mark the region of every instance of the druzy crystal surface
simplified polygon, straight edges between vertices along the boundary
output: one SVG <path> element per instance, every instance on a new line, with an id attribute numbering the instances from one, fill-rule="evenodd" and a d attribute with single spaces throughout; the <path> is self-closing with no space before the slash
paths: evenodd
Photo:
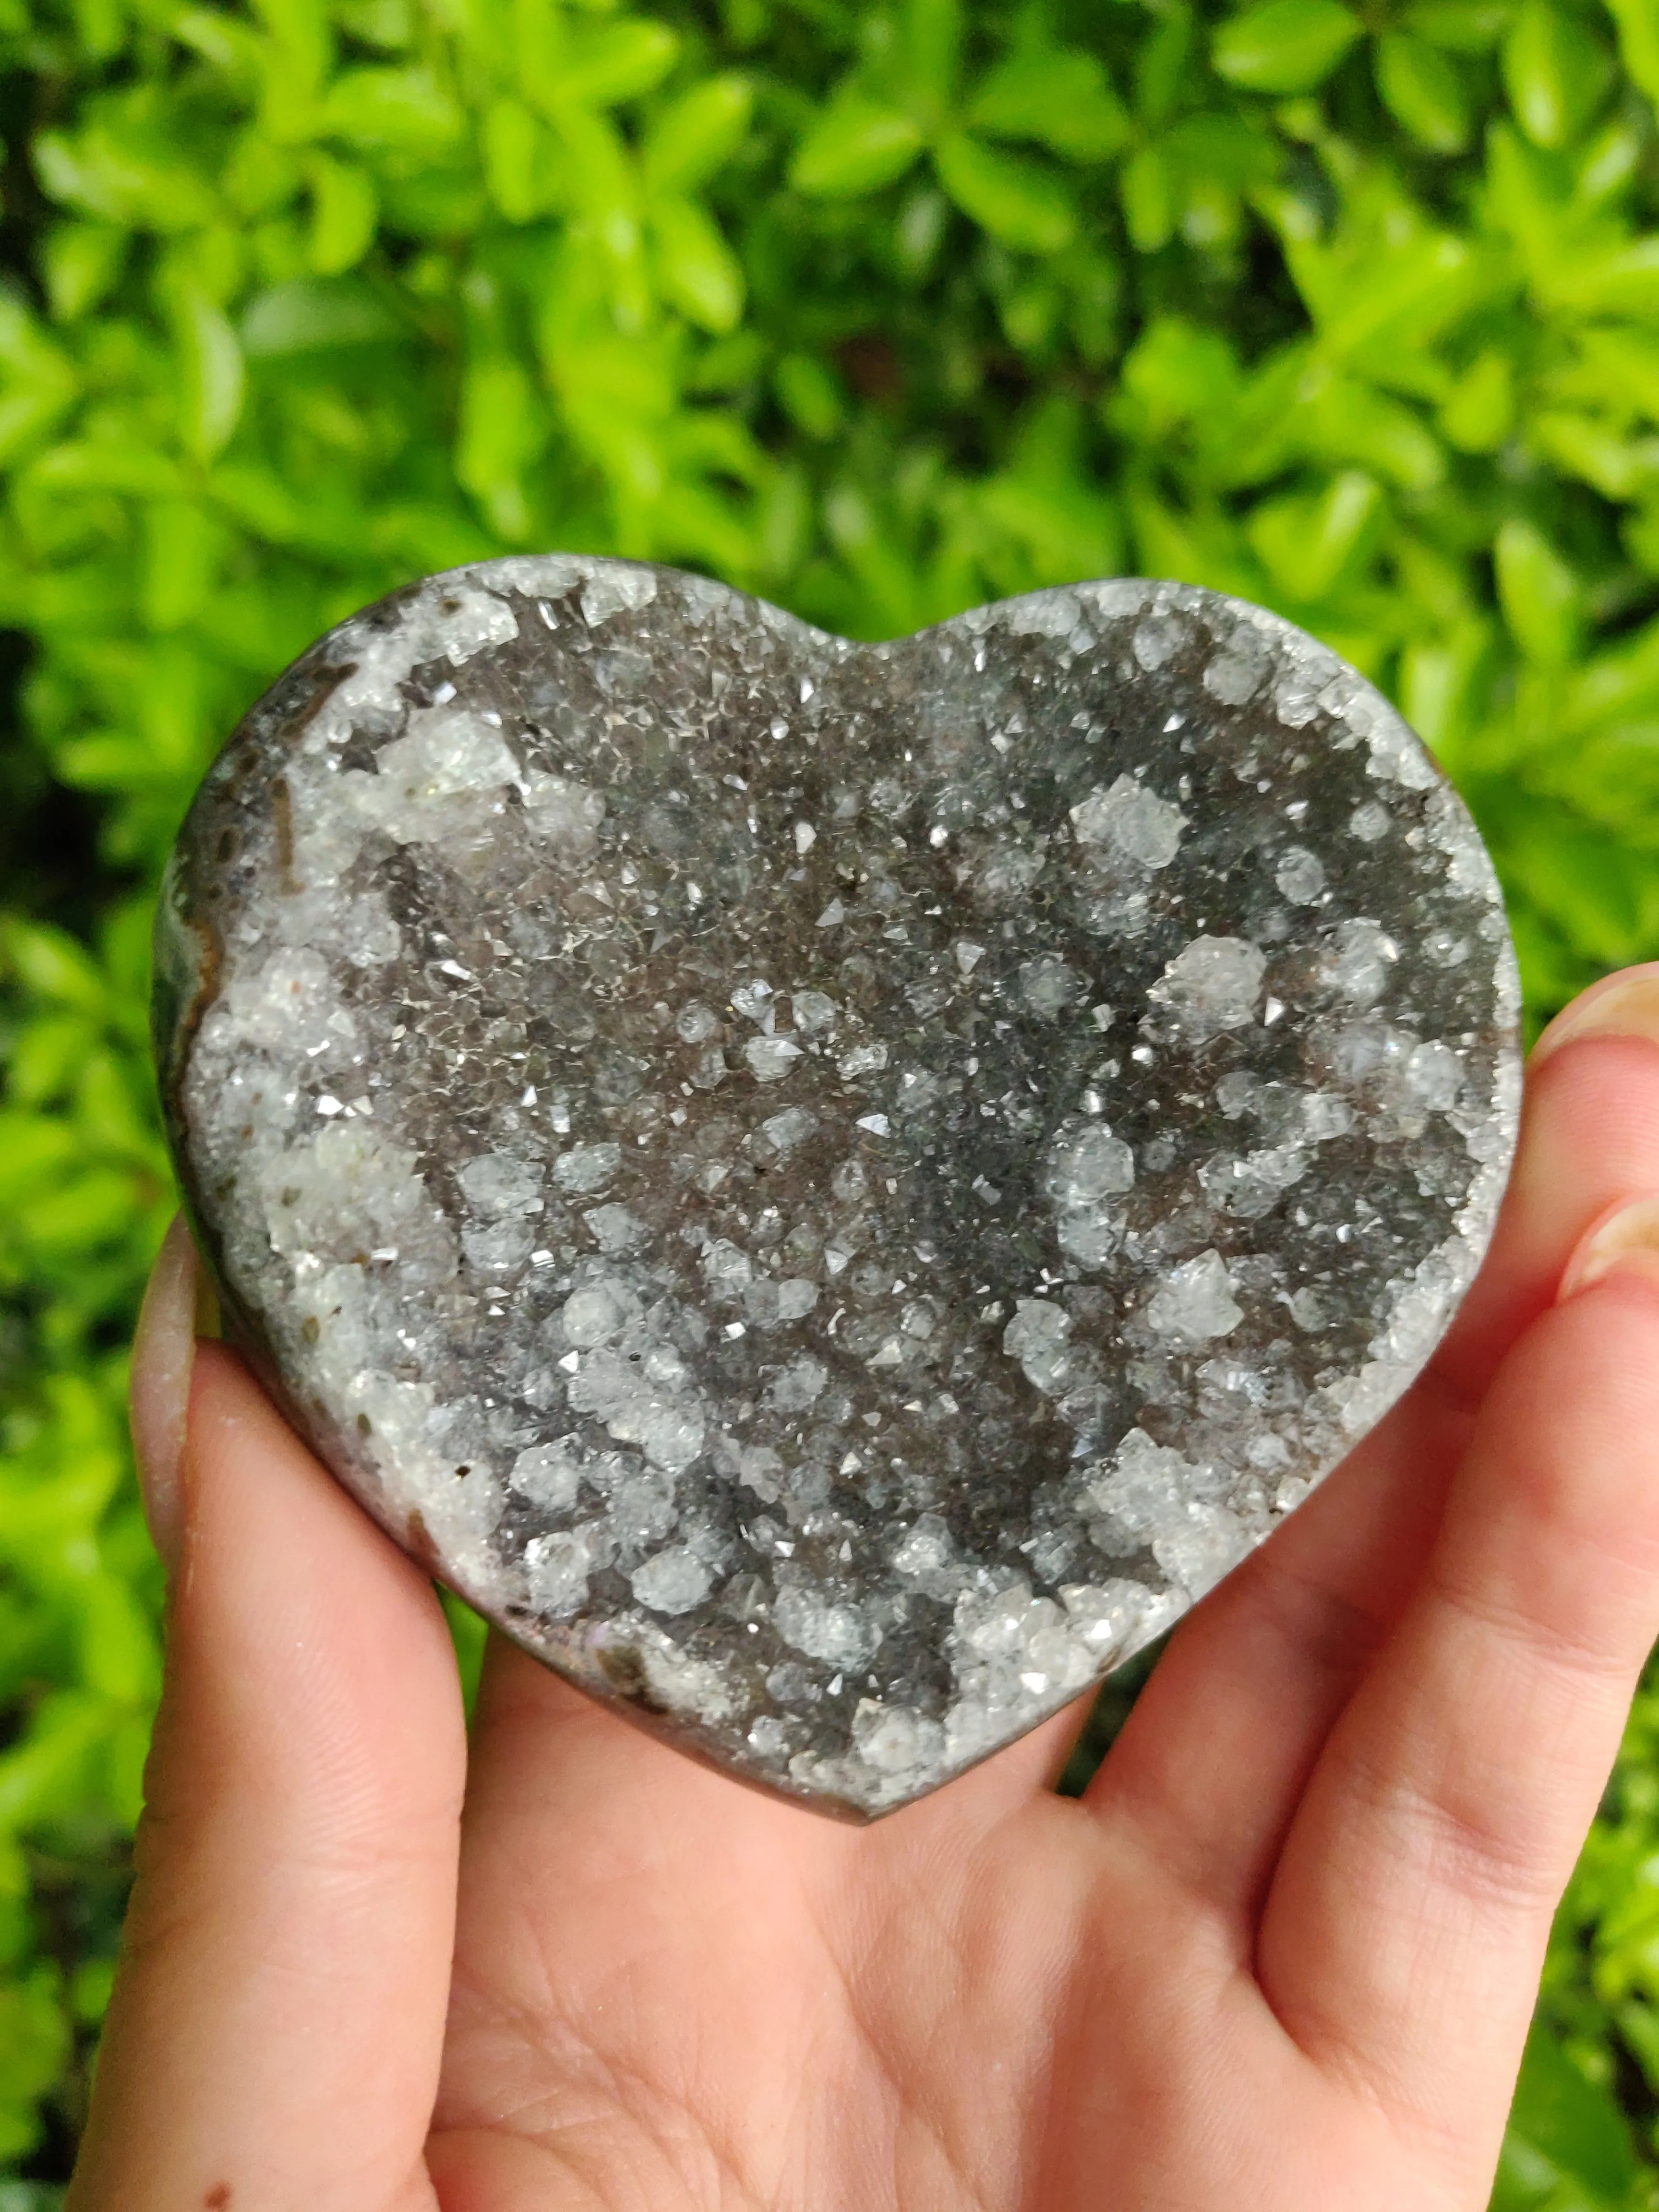
<path id="1" fill-rule="evenodd" d="M 861 1815 L 904 1803 L 1032 1726 L 1165 1626 L 1269 1533 L 1395 1399 L 1431 1352 L 1481 1258 L 1512 1152 L 1518 1089 L 1512 958 L 1491 866 L 1461 805 L 1383 698 L 1314 641 L 1259 610 L 1197 590 L 1125 580 L 1037 592 L 890 645 L 854 646 L 698 577 L 596 558 L 508 558 L 425 581 L 343 623 L 289 671 L 247 717 L 204 784 L 179 840 L 160 921 L 158 1042 L 176 1155 L 236 1334 L 317 1450 L 388 1531 L 532 1652 L 685 1747 L 773 1790 Z"/>

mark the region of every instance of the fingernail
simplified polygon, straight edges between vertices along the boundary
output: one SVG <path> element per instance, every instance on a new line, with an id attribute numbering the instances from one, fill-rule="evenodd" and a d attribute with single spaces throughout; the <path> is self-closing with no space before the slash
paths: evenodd
<path id="1" fill-rule="evenodd" d="M 182 1212 L 173 1220 L 161 1247 L 143 1296 L 133 1346 L 129 1397 L 130 1421 L 146 1520 L 155 1547 L 170 1573 L 175 1565 L 182 1532 L 181 1472 L 203 1274 L 187 1223 Z"/>
<path id="2" fill-rule="evenodd" d="M 1562 1279 L 1557 1299 L 1565 1300 L 1597 1284 L 1615 1270 L 1644 1276 L 1659 1285 L 1659 1197 L 1649 1197 L 1623 1205 L 1595 1224 L 1577 1246 Z"/>
<path id="3" fill-rule="evenodd" d="M 1628 969 L 1590 987 L 1556 1017 L 1539 1038 L 1530 1059 L 1534 1068 L 1567 1043 L 1594 1036 L 1638 1036 L 1659 1043 L 1659 962 Z"/>

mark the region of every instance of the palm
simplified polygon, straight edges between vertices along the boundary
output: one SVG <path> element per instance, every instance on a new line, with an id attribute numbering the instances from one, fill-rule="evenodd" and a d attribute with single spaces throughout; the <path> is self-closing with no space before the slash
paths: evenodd
<path id="1" fill-rule="evenodd" d="M 164 1697 L 133 1904 L 72 2212 L 1115 2212 L 1478 2211 L 1485 2199 L 1551 1916 L 1601 1788 L 1659 1607 L 1659 1255 L 1553 1305 L 1567 1263 L 1658 1235 L 1659 1143 L 1659 1051 L 1607 1021 L 1535 1079 L 1516 1176 L 1488 1265 L 1433 1370 L 1303 1510 L 1182 1625 L 1084 1801 L 1052 1795 L 1075 1713 L 872 1829 L 854 1831 L 749 1793 L 642 1737 L 505 1645 L 492 1648 L 471 1746 L 464 1743 L 452 1652 L 431 1589 L 330 1481 L 227 1354 L 196 1356 Z M 190 1324 L 188 1242 L 174 1249 L 174 1322 L 140 1348 L 135 1420 L 153 1455 Z"/>
<path id="2" fill-rule="evenodd" d="M 1236 2179 L 1254 2171 L 1274 2205 L 1473 2203 L 1374 2103 L 1311 2057 L 1273 2008 L 1271 1972 L 1296 1973 L 1295 1954 L 1255 1972 L 1274 1855 L 1308 1753 L 1308 1711 L 1258 1709 L 1238 1740 L 1239 1636 L 1306 1605 L 1285 1577 L 1321 1576 L 1322 1639 L 1344 1676 L 1365 1656 L 1377 1627 L 1341 1595 L 1359 1494 L 1394 1492 L 1412 1455 L 1414 1505 L 1363 1559 L 1372 1595 L 1390 1609 L 1412 1582 L 1436 1484 L 1465 1425 L 1419 1400 L 1341 1480 L 1351 1494 L 1308 1516 L 1245 1577 L 1194 1622 L 1085 1806 L 1057 1798 L 1048 1785 L 1080 1716 L 1063 1717 L 934 1799 L 862 1832 L 740 1791 L 627 1731 L 504 1645 L 492 1649 L 473 1754 L 447 2054 L 429 2165 L 444 2205 L 507 2212 L 520 2205 L 777 2206 L 1096 2207 L 1105 2176 L 1126 2206 L 1178 2203 L 1242 2202 Z M 1476 2131 L 1471 2172 L 1493 2148 Z"/>
<path id="3" fill-rule="evenodd" d="M 1182 2091 L 1219 2058 L 1243 2094 L 1228 2120 L 1230 2153 L 1294 2053 L 1265 2005 L 1218 2002 L 1237 1958 L 1226 1931 L 1142 1855 L 1041 1787 L 1045 1747 L 1023 1750 L 872 1834 L 860 1835 L 746 1797 L 696 1772 L 672 1772 L 508 1660 L 498 1672 L 483 1740 L 443 2093 L 428 2161 L 445 2204 L 634 2203 L 668 2211 L 713 2205 L 1066 2206 L 1097 2203 L 1101 2176 L 1118 2177 L 1126 2204 L 1151 2201 L 1137 2174 L 1194 2134 Z M 1091 2084 L 1088 2098 L 1053 2098 L 1057 2076 Z M 576 1846 L 549 1859 L 548 1837 L 562 1831 Z M 1156 2131 L 1144 2124 L 1149 2091 L 1163 2113 Z"/>

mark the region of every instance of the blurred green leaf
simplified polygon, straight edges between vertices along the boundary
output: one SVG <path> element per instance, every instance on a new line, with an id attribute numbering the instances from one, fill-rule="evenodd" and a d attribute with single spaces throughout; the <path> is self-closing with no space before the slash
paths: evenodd
<path id="1" fill-rule="evenodd" d="M 363 167 L 319 155 L 314 158 L 308 171 L 313 207 L 308 253 L 311 267 L 320 275 L 338 275 L 354 267 L 368 252 L 374 236 L 379 207 L 373 181 Z"/>
<path id="2" fill-rule="evenodd" d="M 201 459 L 210 459 L 222 450 L 234 431 L 241 410 L 245 385 L 243 356 L 238 338 L 228 319 L 211 301 L 191 288 L 181 290 L 175 308 L 175 339 L 181 373 L 179 398 L 183 435 L 187 448 Z"/>
<path id="3" fill-rule="evenodd" d="M 1057 253 L 1072 241 L 1077 223 L 1073 205 L 1058 176 L 1033 161 L 994 150 L 963 134 L 951 134 L 934 151 L 939 180 L 956 204 L 994 237 L 1014 248 L 1041 254 Z"/>
<path id="4" fill-rule="evenodd" d="M 1628 2129 L 1611 2096 L 1572 2064 L 1553 2036 L 1534 2030 L 1523 2056 L 1505 2165 L 1493 2207 L 1537 2205 L 1541 2200 L 1534 2192 L 1541 2180 L 1547 2189 L 1561 2180 L 1577 2185 L 1591 2212 L 1620 2212 L 1630 2204 L 1638 2172 Z"/>
<path id="5" fill-rule="evenodd" d="M 718 333 L 733 329 L 742 314 L 744 281 L 738 262 L 710 216 L 694 201 L 665 198 L 658 202 L 653 215 L 659 278 L 665 298 L 702 328 Z"/>
<path id="6" fill-rule="evenodd" d="M 1230 82 L 1252 91 L 1277 94 L 1302 93 L 1322 82 L 1362 33 L 1358 20 L 1335 0 L 1260 0 L 1260 3 L 1224 21 L 1214 34 L 1212 51 L 1216 70 Z"/>
<path id="7" fill-rule="evenodd" d="M 1470 120 L 1468 99 L 1455 64 L 1428 40 L 1397 33 L 1380 37 L 1375 47 L 1375 71 L 1378 93 L 1390 112 L 1417 142 L 1436 154 L 1449 155 L 1460 152 L 1468 143 Z"/>
<path id="8" fill-rule="evenodd" d="M 1627 76 L 1652 100 L 1659 102 L 1659 0 L 1607 0 L 1608 9 L 1617 26 L 1621 59 Z"/>
<path id="9" fill-rule="evenodd" d="M 129 234 L 118 226 L 97 223 L 64 222 L 55 227 L 47 237 L 44 256 L 47 295 L 55 319 L 73 321 L 99 303 L 118 277 L 128 252 Z"/>
<path id="10" fill-rule="evenodd" d="M 1131 128 L 1129 115 L 1114 92 L 1099 62 L 1093 55 L 1076 50 L 1033 46 L 1017 51 L 988 75 L 969 102 L 966 119 L 980 131 L 992 137 L 1036 141 L 1065 157 L 1085 161 L 1102 161 L 1125 143 Z"/>
<path id="11" fill-rule="evenodd" d="M 660 192 L 685 192 L 703 185 L 722 167 L 740 143 L 747 130 L 753 105 L 752 86 L 748 79 L 732 73 L 708 78 L 692 86 L 651 118 L 641 148 L 642 174 L 647 188 Z"/>
<path id="12" fill-rule="evenodd" d="M 836 100 L 803 139 L 790 168 L 790 179 L 797 190 L 815 197 L 835 198 L 858 196 L 893 181 L 909 167 L 922 144 L 922 133 L 915 120 L 904 113 L 851 94 Z"/>
<path id="13" fill-rule="evenodd" d="M 545 96 L 559 108 L 569 104 L 605 106 L 631 100 L 655 88 L 672 66 L 680 46 L 677 33 L 665 24 L 647 20 L 620 18 L 612 21 L 570 26 L 555 81 L 542 88 Z"/>
<path id="14" fill-rule="evenodd" d="M 383 343 L 401 334 L 397 320 L 376 294 L 362 283 L 296 278 L 255 296 L 243 314 L 241 343 L 248 359 L 261 359 L 341 347 Z"/>
<path id="15" fill-rule="evenodd" d="M 335 81 L 324 104 L 321 117 L 323 126 L 344 144 L 368 151 L 428 160 L 441 156 L 460 138 L 465 126 L 463 112 L 446 88 L 430 73 L 420 69 L 369 67 L 347 70 Z"/>
<path id="16" fill-rule="evenodd" d="M 1549 0 L 1523 0 L 1501 49 L 1504 82 L 1516 120 L 1536 145 L 1553 149 L 1565 145 L 1586 123 L 1605 94 L 1611 78 L 1611 64 L 1598 40 L 1582 17 L 1570 16 Z"/>
<path id="17" fill-rule="evenodd" d="M 1577 577 L 1535 526 L 1520 518 L 1510 518 L 1501 526 L 1494 543 L 1493 557 L 1498 598 L 1510 635 L 1527 658 L 1546 667 L 1560 667 L 1570 662 L 1581 639 L 1583 613 L 1582 590 Z"/>

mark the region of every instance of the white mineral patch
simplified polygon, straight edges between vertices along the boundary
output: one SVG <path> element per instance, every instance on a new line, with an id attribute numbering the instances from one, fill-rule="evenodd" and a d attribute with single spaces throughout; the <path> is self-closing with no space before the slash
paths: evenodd
<path id="1" fill-rule="evenodd" d="M 1026 1007 L 1043 1021 L 1056 1021 L 1086 992 L 1086 978 L 1061 958 L 1048 957 L 1026 963 L 1018 972 L 1017 980 L 1019 994 Z"/>
<path id="2" fill-rule="evenodd" d="M 601 1190 L 614 1179 L 621 1161 L 621 1146 L 614 1142 L 605 1141 L 576 1145 L 556 1158 L 552 1165 L 552 1180 L 565 1193 L 585 1194 Z"/>
<path id="3" fill-rule="evenodd" d="M 780 1590 L 773 1611 L 774 1624 L 785 1643 L 807 1656 L 842 1668 L 867 1665 L 878 1646 L 881 1632 L 872 1619 L 854 1604 L 793 1583 Z"/>
<path id="4" fill-rule="evenodd" d="M 1246 939 L 1205 935 L 1197 938 L 1165 966 L 1163 975 L 1147 994 L 1155 1005 L 1166 1006 L 1197 1036 L 1242 1027 L 1254 1020 L 1267 966 L 1267 955 Z"/>
<path id="5" fill-rule="evenodd" d="M 939 1723 L 901 1707 L 887 1708 L 878 1700 L 864 1698 L 855 1709 L 852 1727 L 853 1743 L 860 1759 L 883 1775 L 902 1775 L 937 1766 L 944 1747 L 944 1733 Z"/>
<path id="6" fill-rule="evenodd" d="M 1038 1390 L 1050 1393 L 1060 1386 L 1072 1370 L 1072 1358 L 1066 1346 L 1073 1328 L 1070 1316 L 1061 1308 L 1040 1299 L 1021 1298 L 1017 1302 L 1015 1314 L 1003 1332 L 1002 1350 L 1019 1362 L 1027 1379 Z"/>
<path id="7" fill-rule="evenodd" d="M 1072 592 L 1063 590 L 1047 590 L 1006 603 L 1002 617 L 1008 629 L 1016 635 L 1045 636 L 1065 639 L 1076 629 L 1079 614 L 1079 600 Z"/>
<path id="8" fill-rule="evenodd" d="M 1077 839 L 1085 846 L 1109 847 L 1148 869 L 1164 869 L 1175 859 L 1188 820 L 1179 807 L 1127 774 L 1121 775 L 1109 788 L 1097 786 L 1086 799 L 1070 809 L 1070 819 Z"/>
<path id="9" fill-rule="evenodd" d="M 585 1463 L 585 1457 L 574 1437 L 529 1448 L 517 1455 L 509 1475 L 510 1486 L 550 1512 L 562 1512 L 574 1506 Z"/>
<path id="10" fill-rule="evenodd" d="M 656 577 L 647 567 L 608 562 L 593 574 L 583 591 L 580 602 L 583 617 L 590 628 L 597 628 L 619 612 L 637 611 L 651 604 L 657 596 Z"/>
<path id="11" fill-rule="evenodd" d="M 843 1079 L 851 1081 L 881 1071 L 887 1066 L 890 1048 L 884 1041 L 872 1041 L 852 1048 L 837 1061 L 837 1070 Z"/>
<path id="12" fill-rule="evenodd" d="M 1171 1580 L 1182 1585 L 1194 1601 L 1206 1595 L 1250 1549 L 1252 1539 L 1242 1522 L 1224 1506 L 1193 1502 L 1182 1508 L 1181 1516 L 1158 1535 L 1152 1545 L 1154 1558 Z"/>
<path id="13" fill-rule="evenodd" d="M 792 1036 L 763 1036 L 748 1040 L 744 1048 L 744 1056 L 756 1079 L 762 1083 L 775 1083 L 788 1075 L 794 1062 L 801 1057 L 803 1047 Z"/>
<path id="14" fill-rule="evenodd" d="M 1143 671 L 1152 674 L 1162 670 L 1176 654 L 1190 636 L 1187 625 L 1176 615 L 1166 612 L 1152 612 L 1139 623 L 1133 635 L 1132 647 L 1135 659 Z"/>
<path id="15" fill-rule="evenodd" d="M 588 1578 L 610 1547 L 600 1528 L 592 1526 L 580 1529 L 547 1534 L 530 1540 L 523 1556 L 528 1573 L 530 1601 L 538 1608 L 557 1617 L 574 1612 L 586 1596 Z"/>
<path id="16" fill-rule="evenodd" d="M 1160 1446 L 1141 1429 L 1132 1428 L 1117 1446 L 1109 1462 L 1092 1475 L 1088 1484 L 1090 1497 L 1101 1511 L 1110 1515 L 1134 1540 L 1148 1540 L 1173 1521 L 1189 1496 L 1209 1494 L 1218 1485 L 1213 1469 L 1191 1462 L 1174 1449 Z"/>
<path id="17" fill-rule="evenodd" d="M 1326 886 L 1326 871 L 1318 856 L 1303 846 L 1290 848 L 1280 857 L 1274 872 L 1274 882 L 1281 895 L 1296 905 L 1308 905 L 1317 900 Z"/>
<path id="18" fill-rule="evenodd" d="M 1367 918 L 1355 918 L 1342 922 L 1323 965 L 1327 986 L 1352 1006 L 1370 1006 L 1388 988 L 1391 970 L 1400 957 L 1398 945 L 1379 923 Z"/>
<path id="19" fill-rule="evenodd" d="M 1146 1302 L 1144 1310 L 1148 1326 L 1159 1335 L 1189 1343 L 1203 1342 L 1230 1334 L 1244 1318 L 1243 1310 L 1235 1299 L 1227 1269 L 1218 1253 L 1212 1248 L 1170 1270 Z"/>
<path id="20" fill-rule="evenodd" d="M 792 1009 L 795 1027 L 804 1036 L 815 1036 L 835 1029 L 837 1010 L 835 1000 L 823 992 L 800 988 L 791 994 Z"/>
<path id="21" fill-rule="evenodd" d="M 540 1169 L 533 1164 L 509 1155 L 491 1153 L 480 1156 L 459 1171 L 457 1179 L 470 1204 L 488 1218 L 528 1215 L 544 1211 Z"/>
<path id="22" fill-rule="evenodd" d="M 687 1549 L 677 1547 L 660 1551 L 634 1571 L 629 1580 L 635 1597 L 642 1604 L 660 1613 L 672 1615 L 685 1613 L 702 1602 L 708 1594 L 712 1578 L 707 1565 Z"/>
<path id="23" fill-rule="evenodd" d="M 1272 665 L 1272 652 L 1267 641 L 1251 626 L 1241 623 L 1221 651 L 1206 665 L 1201 681 L 1206 693 L 1225 706 L 1239 707 L 1255 695 L 1267 677 Z"/>
<path id="24" fill-rule="evenodd" d="M 1297 1184 L 1308 1170 L 1309 1156 L 1297 1146 L 1267 1147 L 1243 1157 L 1217 1153 L 1200 1168 L 1200 1180 L 1211 1200 L 1239 1219 L 1258 1219 L 1270 1212 L 1285 1191 Z"/>
<path id="25" fill-rule="evenodd" d="M 648 1239 L 650 1232 L 645 1222 L 628 1206 L 614 1202 L 586 1210 L 581 1217 L 602 1252 L 619 1255 L 634 1250 Z"/>

